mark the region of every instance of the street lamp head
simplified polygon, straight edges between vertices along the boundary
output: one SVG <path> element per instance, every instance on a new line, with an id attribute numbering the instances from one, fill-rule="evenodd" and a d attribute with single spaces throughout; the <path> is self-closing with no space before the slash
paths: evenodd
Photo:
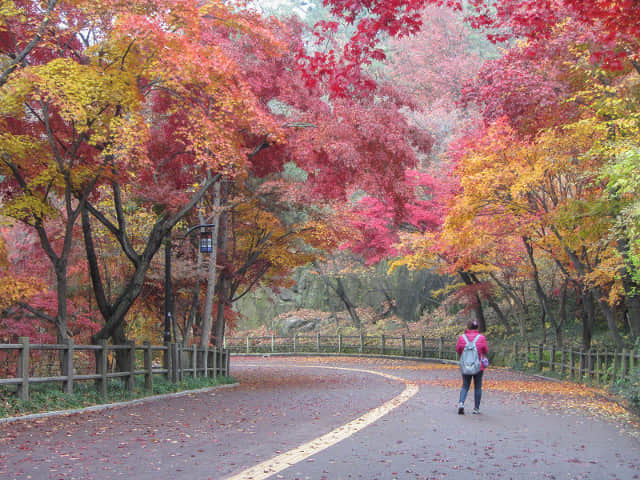
<path id="1" fill-rule="evenodd" d="M 211 253 L 213 249 L 213 244 L 212 234 L 211 230 L 203 229 L 200 233 L 200 251 L 204 253 Z"/>

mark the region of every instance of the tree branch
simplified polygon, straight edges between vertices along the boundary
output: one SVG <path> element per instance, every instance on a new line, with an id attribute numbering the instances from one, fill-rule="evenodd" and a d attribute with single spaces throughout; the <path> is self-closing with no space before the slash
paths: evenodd
<path id="1" fill-rule="evenodd" d="M 48 27 L 51 20 L 51 14 L 59 0 L 49 0 L 46 11 L 43 16 L 44 18 L 39 27 L 37 32 L 32 39 L 21 52 L 17 54 L 13 60 L 9 62 L 0 76 L 0 86 L 5 84 L 10 74 L 17 68 L 19 64 L 23 63 L 26 58 L 29 54 L 41 40 L 44 32 Z"/>

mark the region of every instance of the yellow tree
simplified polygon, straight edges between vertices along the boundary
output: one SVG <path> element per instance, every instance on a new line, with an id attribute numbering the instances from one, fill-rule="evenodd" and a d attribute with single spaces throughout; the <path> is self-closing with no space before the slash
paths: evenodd
<path id="1" fill-rule="evenodd" d="M 622 288 L 609 295 L 608 301 L 612 305 L 622 306 L 626 311 L 630 331 L 633 337 L 640 337 L 640 296 L 637 291 L 640 284 L 638 253 L 639 249 L 638 220 L 639 193 L 636 180 L 640 174 L 638 159 L 640 127 L 640 77 L 637 70 L 637 63 L 625 62 L 620 70 L 609 72 L 590 64 L 586 52 L 581 52 L 581 65 L 585 81 L 582 90 L 577 93 L 575 99 L 584 107 L 581 122 L 568 126 L 573 131 L 582 131 L 584 135 L 591 136 L 594 142 L 584 157 L 600 159 L 599 180 L 606 186 L 602 197 L 593 211 L 612 220 L 608 236 L 615 244 L 623 263 L 610 263 L 609 268 L 593 276 L 593 282 L 610 284 L 616 279 L 620 281 Z"/>

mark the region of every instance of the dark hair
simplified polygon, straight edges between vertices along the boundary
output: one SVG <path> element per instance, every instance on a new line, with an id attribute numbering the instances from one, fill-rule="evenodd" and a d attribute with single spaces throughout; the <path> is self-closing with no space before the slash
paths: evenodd
<path id="1" fill-rule="evenodd" d="M 467 329 L 470 330 L 477 330 L 478 328 L 478 324 L 476 320 L 470 320 L 467 325 Z"/>

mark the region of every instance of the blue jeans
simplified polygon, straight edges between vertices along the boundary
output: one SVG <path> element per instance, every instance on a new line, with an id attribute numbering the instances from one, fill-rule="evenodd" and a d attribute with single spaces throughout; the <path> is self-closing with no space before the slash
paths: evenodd
<path id="1" fill-rule="evenodd" d="M 481 401 L 482 391 L 482 383 L 483 371 L 481 371 L 474 375 L 462 375 L 462 381 L 463 379 L 462 387 L 460 393 L 460 397 L 459 402 L 464 404 L 471 385 L 472 378 L 474 382 L 474 407 L 479 410 Z"/>

